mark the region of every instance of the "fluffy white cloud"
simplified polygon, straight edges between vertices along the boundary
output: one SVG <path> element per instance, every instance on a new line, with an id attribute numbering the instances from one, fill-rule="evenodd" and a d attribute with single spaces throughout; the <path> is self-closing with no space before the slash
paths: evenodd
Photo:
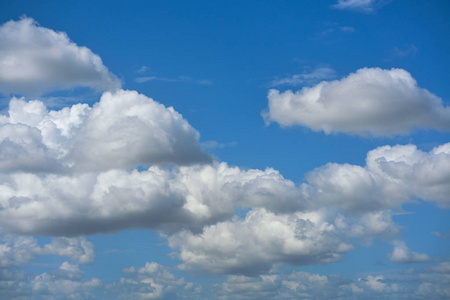
<path id="1" fill-rule="evenodd" d="M 83 299 L 94 298 L 90 291 L 101 288 L 103 283 L 97 278 L 93 278 L 88 281 L 83 281 L 84 273 L 77 266 L 64 261 L 58 269 L 52 272 L 40 274 L 36 276 L 28 283 L 31 289 L 30 294 L 35 299 Z"/>
<path id="2" fill-rule="evenodd" d="M 0 269 L 15 267 L 33 261 L 40 255 L 48 255 L 67 256 L 74 262 L 83 264 L 92 263 L 95 257 L 95 247 L 87 238 L 67 238 L 61 237 L 53 238 L 50 243 L 40 247 L 36 239 L 29 236 L 14 236 L 8 235 L 0 238 Z"/>
<path id="3" fill-rule="evenodd" d="M 146 171 L 130 171 L 112 170 L 100 173 L 77 173 L 73 175 L 50 174 L 42 176 L 26 173 L 18 173 L 1 178 L 0 191 L 0 226 L 5 230 L 29 234 L 64 235 L 75 235 L 123 229 L 134 227 L 158 228 L 170 231 L 186 228 L 199 231 L 206 224 L 210 224 L 232 217 L 236 208 L 263 207 L 279 212 L 302 209 L 306 204 L 296 186 L 272 169 L 244 171 L 236 167 L 232 168 L 223 163 L 210 165 L 197 165 L 185 167 L 174 167 L 170 169 L 153 166 Z"/>
<path id="4" fill-rule="evenodd" d="M 276 264 L 285 263 L 293 265 L 301 265 L 336 262 L 342 259 L 344 253 L 352 249 L 352 246 L 344 241 L 336 227 L 324 220 L 324 216 L 317 212 L 288 214 L 275 214 L 264 209 L 255 209 L 247 213 L 246 219 L 235 218 L 231 220 L 205 227 L 202 233 L 197 235 L 187 231 L 183 231 L 169 237 L 169 246 L 180 249 L 179 257 L 183 262 L 182 269 L 202 269 L 212 273 L 227 274 L 244 274 L 251 275 L 265 273 L 276 267 Z"/>
<path id="5" fill-rule="evenodd" d="M 367 211 L 390 208 L 400 208 L 402 203 L 417 198 L 429 201 L 435 201 L 440 207 L 449 207 L 450 179 L 450 142 L 443 145 L 436 147 L 427 153 L 420 150 L 414 145 L 383 146 L 368 152 L 365 167 L 356 166 L 345 164 L 328 164 L 311 172 L 307 176 L 308 183 L 312 186 L 310 192 L 316 199 L 324 204 L 331 205 L 347 211 Z"/>
<path id="6" fill-rule="evenodd" d="M 89 264 L 93 263 L 96 253 L 96 248 L 88 239 L 84 238 L 73 238 L 57 237 L 53 238 L 51 243 L 44 246 L 41 252 L 43 254 L 51 254 L 61 256 L 67 256 L 71 258 L 74 262 L 84 264 Z"/>
<path id="7" fill-rule="evenodd" d="M 305 87 L 301 90 L 294 93 L 289 90 L 281 93 L 277 90 L 270 90 L 268 95 L 269 105 L 269 112 L 262 114 L 267 122 L 276 121 L 282 126 L 302 125 L 310 128 L 315 131 L 323 131 L 327 134 L 341 132 L 353 135 L 394 136 L 392 135 L 406 134 L 415 128 L 450 130 L 450 107 L 444 107 L 441 99 L 424 89 L 418 87 L 417 83 L 407 71 L 400 69 L 385 70 L 377 68 L 363 68 L 340 80 L 330 81 L 324 81 L 313 87 Z"/>
<path id="8" fill-rule="evenodd" d="M 413 252 L 406 246 L 405 242 L 401 241 L 395 241 L 394 244 L 394 248 L 392 253 L 388 255 L 390 261 L 401 264 L 420 263 L 426 262 L 430 261 L 430 257 L 426 254 L 421 254 L 414 252 Z"/>
<path id="9" fill-rule="evenodd" d="M 100 90 L 114 90 L 121 87 L 121 83 L 103 64 L 101 58 L 86 47 L 81 47 L 72 42 L 65 33 L 55 31 L 39 26 L 33 19 L 24 18 L 18 21 L 10 21 L 0 26 L 0 93 L 7 94 L 36 95 L 55 90 L 71 88 L 79 86 L 90 87 Z"/>
<path id="10" fill-rule="evenodd" d="M 114 93 L 105 92 L 98 103 L 91 108 L 86 104 L 78 104 L 55 111 L 48 111 L 44 104 L 38 100 L 26 102 L 22 99 L 13 98 L 10 102 L 8 116 L 0 116 L 0 171 L 60 172 L 72 169 L 78 171 L 101 170 L 132 167 L 160 163 L 169 163 L 186 164 L 198 162 L 207 162 L 211 159 L 204 153 L 198 142 L 199 134 L 186 120 L 171 107 L 167 108 L 153 100 L 134 91 L 119 90 Z"/>

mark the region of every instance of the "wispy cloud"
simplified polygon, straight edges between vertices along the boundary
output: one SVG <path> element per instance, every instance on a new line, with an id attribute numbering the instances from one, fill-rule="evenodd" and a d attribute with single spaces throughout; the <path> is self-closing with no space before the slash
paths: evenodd
<path id="1" fill-rule="evenodd" d="M 393 55 L 397 57 L 412 57 L 416 55 L 418 51 L 418 49 L 415 45 L 411 45 L 408 47 L 403 49 L 396 47 L 394 47 L 393 51 Z"/>
<path id="2" fill-rule="evenodd" d="M 278 78 L 272 81 L 269 86 L 273 87 L 283 85 L 295 86 L 315 84 L 323 80 L 327 80 L 335 78 L 337 74 L 335 70 L 329 67 L 318 67 L 312 70 L 308 70 L 302 73 L 298 74 L 288 77 Z"/>
<path id="3" fill-rule="evenodd" d="M 349 10 L 366 13 L 372 13 L 389 2 L 391 2 L 388 0 L 338 0 L 338 2 L 332 6 L 333 8 L 343 10 Z"/>
<path id="4" fill-rule="evenodd" d="M 157 81 L 172 82 L 176 82 L 191 83 L 203 85 L 211 85 L 213 84 L 211 80 L 205 79 L 196 79 L 186 76 L 180 76 L 176 78 L 169 78 L 154 76 L 146 76 L 144 77 L 138 77 L 134 80 L 139 83 L 143 83 L 151 81 Z"/>
<path id="5" fill-rule="evenodd" d="M 145 73 L 148 69 L 148 67 L 147 66 L 143 66 L 141 67 L 137 70 L 135 72 L 140 74 Z"/>

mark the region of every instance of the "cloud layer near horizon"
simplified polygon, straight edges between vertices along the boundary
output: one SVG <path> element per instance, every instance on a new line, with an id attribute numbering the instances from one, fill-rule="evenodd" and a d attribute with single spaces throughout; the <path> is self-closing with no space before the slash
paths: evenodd
<path id="1" fill-rule="evenodd" d="M 39 95 L 51 91 L 76 87 L 91 87 L 100 91 L 117 89 L 121 87 L 121 82 L 103 64 L 101 58 L 86 47 L 79 46 L 71 41 L 65 33 L 58 32 L 39 26 L 32 18 L 23 18 L 18 21 L 10 21 L 0 26 L 0 93 L 7 95 L 11 94 L 28 95 Z"/>
<path id="2" fill-rule="evenodd" d="M 442 100 L 428 91 L 419 87 L 414 79 L 407 71 L 400 69 L 385 70 L 378 68 L 363 68 L 340 80 L 324 81 L 312 87 L 306 87 L 294 93 L 290 90 L 283 92 L 276 90 L 270 90 L 268 96 L 268 112 L 263 114 L 267 123 L 276 122 L 283 126 L 301 125 L 316 131 L 323 131 L 328 134 L 341 132 L 352 135 L 390 136 L 407 134 L 413 130 L 420 128 L 450 131 L 450 108 L 443 105 Z"/>

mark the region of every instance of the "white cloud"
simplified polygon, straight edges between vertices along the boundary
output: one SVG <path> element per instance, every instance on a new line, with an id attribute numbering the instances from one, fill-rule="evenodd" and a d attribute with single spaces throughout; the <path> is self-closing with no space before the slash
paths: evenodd
<path id="1" fill-rule="evenodd" d="M 8 235 L 0 238 L 0 269 L 5 268 L 17 267 L 22 264 L 28 263 L 34 260 L 41 255 L 49 255 L 66 256 L 70 258 L 72 262 L 85 264 L 88 263 L 93 263 L 95 256 L 95 247 L 87 238 L 71 238 L 57 237 L 52 239 L 51 243 L 46 244 L 42 247 L 40 247 L 36 239 L 29 236 L 18 236 Z"/>
<path id="2" fill-rule="evenodd" d="M 388 255 L 390 261 L 400 264 L 404 264 L 419 263 L 428 262 L 432 259 L 426 254 L 421 254 L 414 252 L 413 252 L 406 246 L 405 242 L 401 241 L 396 241 L 392 244 L 394 244 L 394 248 L 392 253 Z"/>
<path id="3" fill-rule="evenodd" d="M 245 219 L 238 218 L 205 227 L 202 233 L 197 235 L 187 231 L 183 231 L 169 237 L 169 245 L 174 248 L 180 248 L 179 258 L 183 261 L 181 268 L 186 269 L 202 269 L 212 273 L 225 274 L 239 274 L 252 275 L 266 273 L 275 268 L 277 264 L 286 263 L 293 265 L 303 265 L 334 262 L 342 259 L 344 253 L 352 249 L 351 245 L 344 242 L 339 232 L 334 225 L 324 221 L 324 216 L 317 212 L 288 214 L 275 214 L 264 209 L 254 209 L 248 213 Z"/>
<path id="4" fill-rule="evenodd" d="M 450 130 L 450 107 L 444 107 L 441 99 L 424 89 L 418 87 L 417 83 L 407 71 L 400 69 L 385 70 L 377 68 L 364 68 L 340 80 L 322 82 L 312 87 L 305 87 L 301 90 L 294 93 L 289 90 L 281 93 L 277 90 L 270 90 L 268 95 L 269 105 L 269 112 L 262 114 L 267 122 L 277 122 L 282 126 L 302 125 L 316 131 L 323 131 L 328 134 L 342 132 L 353 135 L 360 135 L 389 136 L 406 134 L 416 128 L 434 129 L 446 131 Z"/>
<path id="5" fill-rule="evenodd" d="M 43 254 L 51 254 L 61 256 L 67 256 L 71 258 L 74 262 L 84 264 L 92 264 L 96 255 L 96 248 L 88 239 L 84 238 L 73 238 L 57 237 L 52 239 L 51 243 L 44 246 L 41 252 Z"/>
<path id="6" fill-rule="evenodd" d="M 134 80 L 138 83 L 143 83 L 151 81 L 175 82 L 193 83 L 195 84 L 206 85 L 212 85 L 212 81 L 207 79 L 196 79 L 186 76 L 181 76 L 174 78 L 169 78 L 154 76 L 146 76 L 142 77 L 138 77 Z"/>
<path id="7" fill-rule="evenodd" d="M 93 298 L 93 295 L 89 292 L 95 289 L 100 289 L 103 285 L 101 281 L 97 278 L 93 278 L 88 281 L 83 281 L 84 274 L 77 266 L 64 261 L 59 268 L 52 272 L 39 274 L 25 284 L 29 284 L 30 291 L 29 292 L 33 299 L 86 299 Z"/>
<path id="8" fill-rule="evenodd" d="M 115 298 L 124 299 L 179 299 L 183 298 L 192 299 L 191 297 L 195 294 L 195 287 L 193 283 L 186 282 L 184 278 L 178 278 L 165 267 L 155 262 L 147 262 L 144 267 L 138 268 L 133 267 L 122 269 L 122 272 L 127 276 L 121 278 L 120 282 L 114 283 L 108 288 L 115 292 Z"/>
<path id="9" fill-rule="evenodd" d="M 94 165 L 102 169 L 161 163 L 189 164 L 199 162 L 209 162 L 210 158 L 205 154 L 198 143 L 199 135 L 197 131 L 191 127 L 185 119 L 171 107 L 167 108 L 161 104 L 145 96 L 133 91 L 120 91 L 113 93 L 105 92 L 99 103 L 93 107 L 85 124 L 80 130 L 79 135 L 74 138 L 75 144 L 69 157 L 73 158 L 76 165 L 82 169 L 89 169 Z"/>
<path id="10" fill-rule="evenodd" d="M 171 107 L 167 108 L 153 100 L 134 91 L 119 90 L 114 93 L 105 92 L 98 103 L 91 108 L 86 104 L 78 104 L 55 111 L 48 111 L 44 104 L 38 100 L 27 102 L 22 99 L 12 98 L 9 107 L 8 116 L 0 116 L 0 171 L 32 171 L 59 172 L 73 169 L 86 171 L 91 170 L 103 170 L 161 163 L 189 164 L 199 162 L 207 162 L 211 159 L 204 153 L 198 141 L 199 135 L 180 114 Z"/>
<path id="11" fill-rule="evenodd" d="M 33 19 L 25 18 L 18 21 L 10 21 L 0 26 L 0 93 L 6 94 L 37 95 L 56 90 L 78 87 L 90 87 L 100 90 L 114 90 L 121 87 L 121 83 L 103 64 L 101 58 L 86 47 L 81 47 L 72 42 L 65 33 L 56 31 L 39 26 Z"/>
<path id="12" fill-rule="evenodd" d="M 295 86 L 304 85 L 309 85 L 317 83 L 323 80 L 330 79 L 336 77 L 336 72 L 334 69 L 327 67 L 317 67 L 311 71 L 302 73 L 301 74 L 293 75 L 292 77 L 280 78 L 273 80 L 269 85 L 273 87 L 283 85 Z"/>
<path id="13" fill-rule="evenodd" d="M 198 165 L 168 169 L 154 166 L 145 171 L 130 171 L 112 170 L 100 173 L 76 173 L 72 175 L 49 174 L 41 177 L 31 174 L 19 173 L 4 177 L 0 187 L 0 225 L 3 229 L 15 232 L 51 235 L 75 235 L 125 229 L 130 227 L 161 228 L 170 231 L 186 228 L 199 231 L 206 224 L 210 224 L 232 217 L 237 207 L 265 207 L 277 212 L 283 212 L 301 209 L 307 205 L 300 193 L 292 182 L 285 179 L 273 169 L 244 171 L 237 168 L 228 167 L 225 163 L 211 165 Z"/>
<path id="14" fill-rule="evenodd" d="M 344 10 L 350 10 L 368 13 L 374 12 L 374 11 L 382 6 L 388 2 L 388 0 L 338 0 L 338 1 L 334 6 L 333 4 L 333 8 Z"/>
<path id="15" fill-rule="evenodd" d="M 307 180 L 310 186 L 309 192 L 312 197 L 325 205 L 330 205 L 348 211 L 373 211 L 394 208 L 401 209 L 401 204 L 417 197 L 427 201 L 435 201 L 440 207 L 449 207 L 450 180 L 450 142 L 437 147 L 428 152 L 423 152 L 413 145 L 382 146 L 368 152 L 365 167 L 343 164 L 328 164 L 307 174 Z"/>

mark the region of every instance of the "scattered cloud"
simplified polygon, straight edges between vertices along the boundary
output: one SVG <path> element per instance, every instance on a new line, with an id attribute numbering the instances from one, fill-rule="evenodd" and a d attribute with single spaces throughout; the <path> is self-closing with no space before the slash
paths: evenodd
<path id="1" fill-rule="evenodd" d="M 309 70 L 303 73 L 294 75 L 290 77 L 282 78 L 278 78 L 274 80 L 270 83 L 270 86 L 273 87 L 282 85 L 295 86 L 308 85 L 315 84 L 323 80 L 332 79 L 338 75 L 334 69 L 327 67 L 318 67 L 312 70 Z"/>
<path id="2" fill-rule="evenodd" d="M 383 6 L 389 2 L 389 0 L 338 0 L 338 2 L 332 6 L 333 8 L 341 10 L 349 10 L 359 12 L 368 13 L 372 13 Z"/>
<path id="3" fill-rule="evenodd" d="M 426 90 L 418 87 L 417 83 L 407 71 L 400 69 L 385 70 L 377 68 L 363 68 L 340 80 L 324 81 L 312 87 L 306 87 L 294 93 L 290 90 L 283 92 L 276 90 L 270 90 L 268 95 L 269 103 L 269 111 L 262 114 L 267 123 L 276 122 L 283 126 L 303 125 L 315 131 L 323 131 L 327 134 L 341 132 L 354 135 L 392 136 L 406 134 L 416 128 L 434 129 L 446 131 L 450 131 L 450 108 L 445 106 L 440 98 Z"/>
<path id="4" fill-rule="evenodd" d="M 442 234 L 439 232 L 432 231 L 431 234 L 435 236 L 440 239 L 448 239 L 450 236 L 450 232 L 449 230 L 446 234 Z"/>
<path id="5" fill-rule="evenodd" d="M 142 73 L 145 73 L 149 68 L 146 66 L 142 66 L 137 70 L 135 72 L 140 74 Z"/>
<path id="6" fill-rule="evenodd" d="M 401 241 L 394 241 L 393 246 L 394 244 L 394 248 L 392 253 L 388 255 L 388 257 L 390 261 L 395 263 L 402 264 L 421 263 L 428 262 L 431 260 L 429 256 L 425 254 L 421 254 L 414 252 L 413 252 L 406 246 L 405 242 Z"/>
<path id="7" fill-rule="evenodd" d="M 121 87 L 121 83 L 103 64 L 101 58 L 86 47 L 79 46 L 72 42 L 65 33 L 51 30 L 40 26 L 31 18 L 23 18 L 18 21 L 10 21 L 0 26 L 0 93 L 7 95 L 11 94 L 28 95 L 39 95 L 56 90 L 69 89 L 75 87 L 90 87 L 100 91 L 109 90 L 115 90 Z"/>
<path id="8" fill-rule="evenodd" d="M 410 56 L 415 56 L 418 50 L 417 46 L 411 45 L 408 48 L 404 49 L 400 49 L 396 47 L 394 49 L 394 55 L 397 56 L 401 57 Z"/>
<path id="9" fill-rule="evenodd" d="M 176 78 L 168 78 L 153 76 L 148 76 L 144 77 L 138 77 L 134 80 L 138 83 L 143 83 L 151 81 L 175 82 L 192 83 L 202 85 L 212 85 L 212 81 L 211 80 L 203 79 L 194 79 L 190 77 L 186 76 L 180 76 Z"/>
<path id="10" fill-rule="evenodd" d="M 443 262 L 435 266 L 419 269 L 411 269 L 407 271 L 394 271 L 385 275 L 371 274 L 364 274 L 359 277 L 353 278 L 340 275 L 323 275 L 299 271 L 289 271 L 267 275 L 263 275 L 251 277 L 240 275 L 229 275 L 224 282 L 216 285 L 212 291 L 223 299 L 264 299 L 268 298 L 287 299 L 333 299 L 337 296 L 341 299 L 383 299 L 387 297 L 393 299 L 446 299 L 450 295 L 448 262 Z"/>

